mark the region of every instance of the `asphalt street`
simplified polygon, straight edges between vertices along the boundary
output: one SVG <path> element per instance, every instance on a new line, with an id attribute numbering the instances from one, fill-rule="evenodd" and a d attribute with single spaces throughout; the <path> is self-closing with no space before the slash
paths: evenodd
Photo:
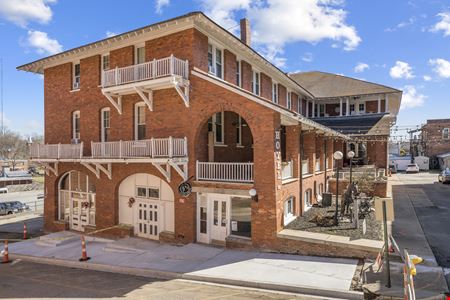
<path id="1" fill-rule="evenodd" d="M 128 299 L 186 300 L 195 299 L 228 299 L 238 300 L 242 299 L 277 300 L 291 299 L 299 300 L 320 299 L 324 298 L 260 290 L 201 283 L 183 280 L 169 280 L 165 281 L 134 276 L 62 267 L 28 262 L 17 260 L 9 264 L 0 264 L 0 298 L 18 299 L 23 298 L 53 298 L 57 299 L 74 298 L 94 298 L 113 299 L 117 298 Z"/>
<path id="2" fill-rule="evenodd" d="M 16 192 L 4 194 L 0 194 L 0 202 L 15 201 L 20 201 L 20 202 L 28 204 L 33 210 L 34 207 L 36 202 L 37 202 L 39 206 L 40 204 L 42 207 L 43 199 L 37 199 L 37 195 L 43 194 L 43 190 L 32 190 L 34 191 L 30 191 Z"/>

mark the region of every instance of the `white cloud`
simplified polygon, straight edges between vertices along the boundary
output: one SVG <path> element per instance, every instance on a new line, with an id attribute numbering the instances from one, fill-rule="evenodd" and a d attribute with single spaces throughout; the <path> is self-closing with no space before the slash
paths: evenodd
<path id="1" fill-rule="evenodd" d="M 431 29 L 432 32 L 436 32 L 443 31 L 444 36 L 449 36 L 450 34 L 450 12 L 442 12 L 437 15 L 440 19 L 440 21 L 434 25 Z"/>
<path id="2" fill-rule="evenodd" d="M 363 72 L 371 67 L 368 64 L 360 62 L 361 63 L 359 63 L 354 67 L 354 71 L 355 73 L 359 73 Z"/>
<path id="3" fill-rule="evenodd" d="M 35 48 L 36 52 L 40 54 L 50 54 L 50 55 L 58 53 L 62 51 L 63 49 L 62 45 L 55 39 L 51 39 L 46 32 L 38 31 L 33 31 L 29 30 L 28 33 L 27 45 L 31 47 Z"/>
<path id="4" fill-rule="evenodd" d="M 392 78 L 399 79 L 403 78 L 405 79 L 409 79 L 414 78 L 414 73 L 413 75 L 412 67 L 406 62 L 398 61 L 397 60 L 395 64 L 390 70 L 390 75 Z"/>
<path id="5" fill-rule="evenodd" d="M 308 62 L 312 62 L 313 60 L 313 54 L 309 52 L 307 52 L 303 55 L 302 59 L 303 61 Z"/>
<path id="6" fill-rule="evenodd" d="M 117 33 L 116 32 L 108 31 L 107 30 L 106 35 L 107 38 L 112 37 L 117 35 Z"/>
<path id="7" fill-rule="evenodd" d="M 429 63 L 433 68 L 433 70 L 439 77 L 444 78 L 450 78 L 450 62 L 446 60 L 441 58 L 436 58 L 438 59 L 431 59 L 430 58 Z"/>
<path id="8" fill-rule="evenodd" d="M 162 8 L 169 5 L 170 4 L 170 0 L 156 0 L 155 8 L 157 13 L 160 14 L 162 13 Z"/>
<path id="9" fill-rule="evenodd" d="M 428 75 L 424 75 L 423 78 L 424 81 L 431 81 L 432 79 L 432 77 Z"/>
<path id="10" fill-rule="evenodd" d="M 238 11 L 250 19 L 252 30 L 252 39 L 256 48 L 271 61 L 286 61 L 282 57 L 285 45 L 289 43 L 302 42 L 317 43 L 323 40 L 332 40 L 334 47 L 339 46 L 347 50 L 354 50 L 362 42 L 355 28 L 346 23 L 347 12 L 342 8 L 343 0 L 304 0 L 300 1 L 272 0 L 201 0 L 207 15 L 224 27 L 236 33 L 238 28 L 235 18 Z"/>
<path id="11" fill-rule="evenodd" d="M 35 21 L 41 23 L 48 23 L 52 18 L 53 14 L 49 4 L 53 4 L 57 2 L 56 0 L 0 0 L 0 15 L 7 20 L 12 22 L 20 26 L 26 27 L 29 22 Z"/>
<path id="12" fill-rule="evenodd" d="M 416 87 L 411 85 L 407 85 L 403 87 L 403 94 L 401 102 L 401 109 L 404 109 L 418 107 L 423 105 L 427 97 L 425 95 L 421 94 L 417 91 Z"/>
<path id="13" fill-rule="evenodd" d="M 406 27 L 412 26 L 417 20 L 418 19 L 414 16 L 412 16 L 406 21 L 401 22 L 396 25 L 395 27 L 391 28 L 386 28 L 385 31 L 389 32 L 393 32 Z"/>

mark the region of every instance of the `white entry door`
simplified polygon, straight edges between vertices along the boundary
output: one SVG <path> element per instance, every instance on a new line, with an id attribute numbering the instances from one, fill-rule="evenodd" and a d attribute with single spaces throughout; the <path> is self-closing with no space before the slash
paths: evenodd
<path id="1" fill-rule="evenodd" d="M 225 242 L 226 237 L 229 235 L 229 225 L 230 205 L 229 196 L 211 196 L 212 200 L 213 201 L 209 203 L 212 205 L 212 213 L 211 236 L 211 240 L 216 241 Z"/>
<path id="2" fill-rule="evenodd" d="M 158 240 L 159 238 L 159 223 L 160 213 L 159 213 L 161 206 L 159 201 L 137 201 L 136 204 L 135 217 L 136 223 L 134 227 L 136 235 L 141 237 Z"/>
<path id="3" fill-rule="evenodd" d="M 88 225 L 89 223 L 89 208 L 84 207 L 83 204 L 84 199 L 76 198 L 71 198 L 70 201 L 70 228 L 73 230 L 80 231 L 84 231 L 84 227 Z"/>

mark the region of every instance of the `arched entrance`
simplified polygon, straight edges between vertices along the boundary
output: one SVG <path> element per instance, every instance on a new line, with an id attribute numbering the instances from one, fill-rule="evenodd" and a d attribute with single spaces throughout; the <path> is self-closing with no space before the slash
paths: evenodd
<path id="1" fill-rule="evenodd" d="M 78 231 L 84 231 L 86 226 L 95 226 L 96 200 L 96 188 L 90 179 L 88 175 L 78 171 L 70 171 L 62 176 L 59 182 L 58 191 L 59 198 L 58 201 L 58 219 L 69 223 L 70 229 Z"/>
<path id="2" fill-rule="evenodd" d="M 144 173 L 138 173 L 129 176 L 123 180 L 119 187 L 119 223 L 134 226 L 134 235 L 146 238 L 158 240 L 161 232 L 165 231 L 174 233 L 174 194 L 168 183 L 156 176 Z"/>

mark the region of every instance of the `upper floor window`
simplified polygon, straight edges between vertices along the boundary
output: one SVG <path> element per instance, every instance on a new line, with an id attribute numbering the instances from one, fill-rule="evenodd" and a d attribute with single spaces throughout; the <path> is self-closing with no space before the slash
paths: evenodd
<path id="1" fill-rule="evenodd" d="M 81 71 L 80 67 L 80 63 L 75 63 L 73 66 L 73 90 L 76 90 L 80 88 L 80 71 Z"/>
<path id="2" fill-rule="evenodd" d="M 300 97 L 298 97 L 297 100 L 297 113 L 302 114 L 302 102 Z"/>
<path id="3" fill-rule="evenodd" d="M 101 111 L 101 140 L 102 142 L 106 142 L 109 140 L 110 124 L 110 108 L 103 108 Z"/>
<path id="4" fill-rule="evenodd" d="M 277 104 L 278 104 L 279 100 L 278 102 L 278 83 L 273 83 L 272 86 L 272 101 Z"/>
<path id="5" fill-rule="evenodd" d="M 256 71 L 253 71 L 252 78 L 252 93 L 259 96 L 260 94 L 260 73 Z"/>
<path id="6" fill-rule="evenodd" d="M 209 132 L 213 132 L 214 140 L 214 144 L 224 144 L 224 111 L 216 113 L 209 119 L 208 124 L 208 130 Z"/>
<path id="7" fill-rule="evenodd" d="M 75 140 L 79 140 L 80 138 L 80 111 L 76 111 L 72 113 L 72 139 Z"/>
<path id="8" fill-rule="evenodd" d="M 288 91 L 286 95 L 286 101 L 287 105 L 286 105 L 288 109 L 292 109 L 292 93 Z"/>
<path id="9" fill-rule="evenodd" d="M 102 69 L 103 71 L 111 69 L 110 68 L 110 55 L 108 54 L 104 54 L 106 55 L 102 55 Z"/>
<path id="10" fill-rule="evenodd" d="M 223 69 L 222 67 L 223 63 L 223 59 L 222 50 L 211 44 L 208 44 L 208 69 L 209 73 L 211 73 L 220 78 L 223 78 Z"/>
<path id="11" fill-rule="evenodd" d="M 141 45 L 142 46 L 136 46 L 135 49 L 135 64 L 140 64 L 145 62 L 145 46 Z"/>
<path id="12" fill-rule="evenodd" d="M 365 103 L 360 103 L 358 107 L 359 112 L 365 112 Z"/>
<path id="13" fill-rule="evenodd" d="M 449 139 L 450 137 L 449 128 L 444 128 L 442 131 L 442 138 L 445 139 Z"/>
<path id="14" fill-rule="evenodd" d="M 241 61 L 237 60 L 236 63 L 236 85 L 240 87 L 242 86 L 241 81 Z"/>
<path id="15" fill-rule="evenodd" d="M 349 106 L 349 110 L 351 115 L 355 113 L 355 104 L 350 104 Z"/>
<path id="16" fill-rule="evenodd" d="M 145 103 L 141 102 L 135 104 L 135 140 L 142 140 L 146 138 L 146 118 L 145 111 L 146 113 L 145 107 Z"/>
<path id="17" fill-rule="evenodd" d="M 316 112 L 315 116 L 318 117 L 324 117 L 325 115 L 325 104 L 316 104 Z"/>

